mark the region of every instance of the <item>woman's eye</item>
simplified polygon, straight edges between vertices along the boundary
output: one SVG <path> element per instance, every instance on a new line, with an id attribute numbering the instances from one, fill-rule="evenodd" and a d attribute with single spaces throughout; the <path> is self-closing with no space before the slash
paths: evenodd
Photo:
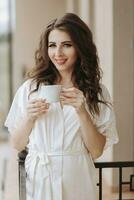
<path id="1" fill-rule="evenodd" d="M 56 47 L 56 45 L 54 44 L 49 44 L 48 47 Z"/>
<path id="2" fill-rule="evenodd" d="M 73 45 L 71 44 L 64 44 L 65 47 L 71 47 Z"/>

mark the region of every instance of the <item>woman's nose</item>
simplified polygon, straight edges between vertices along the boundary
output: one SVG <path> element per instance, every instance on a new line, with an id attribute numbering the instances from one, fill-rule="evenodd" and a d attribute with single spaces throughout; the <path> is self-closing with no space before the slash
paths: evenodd
<path id="1" fill-rule="evenodd" d="M 57 47 L 55 52 L 55 56 L 59 56 L 63 55 L 63 52 L 61 47 Z"/>

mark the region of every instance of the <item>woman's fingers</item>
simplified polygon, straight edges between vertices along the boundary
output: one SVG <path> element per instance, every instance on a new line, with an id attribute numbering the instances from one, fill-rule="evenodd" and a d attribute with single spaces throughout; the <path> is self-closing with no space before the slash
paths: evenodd
<path id="1" fill-rule="evenodd" d="M 31 99 L 33 100 L 29 100 L 29 104 L 34 105 L 42 103 L 46 103 L 46 99 Z"/>
<path id="2" fill-rule="evenodd" d="M 28 104 L 27 108 L 29 109 L 34 108 L 38 108 L 43 107 L 41 108 L 46 107 L 50 106 L 49 105 L 49 103 L 39 103 L 35 104 Z"/>
<path id="3" fill-rule="evenodd" d="M 74 107 L 77 111 L 82 110 L 83 110 L 83 109 L 85 106 L 85 98 L 83 94 L 83 92 L 76 88 L 71 88 L 67 89 L 63 89 L 63 92 L 62 90 L 60 98 L 63 105 L 70 105 Z"/>
<path id="4" fill-rule="evenodd" d="M 64 98 L 66 99 L 62 99 L 63 104 L 70 105 L 74 105 L 75 104 L 80 105 L 84 102 L 80 99 L 76 100 L 78 99 L 72 99 L 74 98 L 70 99 L 72 98 L 68 99 Z"/>
<path id="5" fill-rule="evenodd" d="M 34 112 L 29 112 L 29 116 L 30 115 L 33 117 L 37 117 L 42 115 L 43 114 L 47 113 L 48 109 L 46 110 L 44 110 L 36 112 L 32 111 Z"/>
<path id="6" fill-rule="evenodd" d="M 67 89 L 63 89 L 63 91 L 61 93 L 61 97 L 72 98 L 78 98 L 83 97 L 83 92 L 76 88 L 71 88 Z"/>
<path id="7" fill-rule="evenodd" d="M 35 113 L 44 111 L 48 110 L 48 106 L 44 107 L 36 108 L 31 108 L 27 110 L 31 113 Z"/>
<path id="8" fill-rule="evenodd" d="M 39 99 L 37 100 L 33 100 L 29 101 L 28 105 L 27 106 L 27 110 L 28 114 L 32 117 L 37 117 L 47 112 L 49 108 L 50 104 L 45 101 L 47 100 Z"/>
<path id="9" fill-rule="evenodd" d="M 68 98 L 68 100 L 72 99 L 72 101 L 74 100 L 77 101 L 81 100 L 80 101 L 82 100 L 83 102 L 84 97 L 83 92 L 79 90 L 76 88 L 69 88 L 71 89 L 66 89 L 61 92 L 60 99 L 64 101 L 66 99 L 67 100 Z"/>

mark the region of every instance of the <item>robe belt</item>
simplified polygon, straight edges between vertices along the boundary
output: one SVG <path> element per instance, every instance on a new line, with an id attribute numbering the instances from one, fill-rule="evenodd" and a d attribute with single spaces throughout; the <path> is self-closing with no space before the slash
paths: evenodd
<path id="1" fill-rule="evenodd" d="M 46 171 L 45 176 L 43 176 L 43 178 L 47 177 L 50 173 L 50 166 L 51 168 L 50 163 L 49 157 L 62 156 L 73 156 L 77 155 L 88 154 L 87 150 L 83 148 L 83 149 L 72 151 L 74 150 L 64 151 L 60 151 L 50 152 L 36 151 L 38 150 L 29 149 L 28 157 L 29 156 L 31 155 L 35 157 L 34 158 L 31 164 L 32 164 L 32 169 L 33 169 L 31 173 L 32 173 L 31 175 L 33 178 L 33 184 L 32 182 L 33 187 L 32 191 L 33 197 L 34 199 L 34 193 L 35 179 L 36 169 L 37 165 L 44 165 L 45 168 L 44 168 Z"/>
<path id="2" fill-rule="evenodd" d="M 87 150 L 85 149 L 81 149 L 77 151 L 64 151 L 50 152 L 46 152 L 33 150 L 29 150 L 29 154 L 35 154 L 33 155 L 37 158 L 35 159 L 39 158 L 40 162 L 40 164 L 44 165 L 49 164 L 49 157 L 60 156 L 72 156 L 84 154 L 88 154 Z"/>

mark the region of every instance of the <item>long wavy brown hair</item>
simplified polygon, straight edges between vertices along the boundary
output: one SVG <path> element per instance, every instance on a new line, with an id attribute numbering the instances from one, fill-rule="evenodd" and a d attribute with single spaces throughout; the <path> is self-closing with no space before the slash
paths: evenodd
<path id="1" fill-rule="evenodd" d="M 54 65 L 51 61 L 48 55 L 48 39 L 49 35 L 52 30 L 56 29 L 67 32 L 69 34 L 77 52 L 78 56 L 76 64 L 77 67 L 75 67 L 72 76 L 75 80 L 75 83 L 80 90 L 83 91 L 84 95 L 86 98 L 89 109 L 92 115 L 97 114 L 98 116 L 100 112 L 99 107 L 99 103 L 103 103 L 107 105 L 107 103 L 104 99 L 102 94 L 102 90 L 100 85 L 101 75 L 101 70 L 98 63 L 98 59 L 97 50 L 95 45 L 93 41 L 92 33 L 88 26 L 75 14 L 71 13 L 67 13 L 59 19 L 55 19 L 50 22 L 41 36 L 39 47 L 35 53 L 35 66 L 28 74 L 28 78 L 32 78 L 32 83 L 36 81 L 36 89 L 31 92 L 37 91 L 39 87 L 42 83 L 47 85 L 55 83 L 57 79 L 61 78 L 60 74 Z"/>

